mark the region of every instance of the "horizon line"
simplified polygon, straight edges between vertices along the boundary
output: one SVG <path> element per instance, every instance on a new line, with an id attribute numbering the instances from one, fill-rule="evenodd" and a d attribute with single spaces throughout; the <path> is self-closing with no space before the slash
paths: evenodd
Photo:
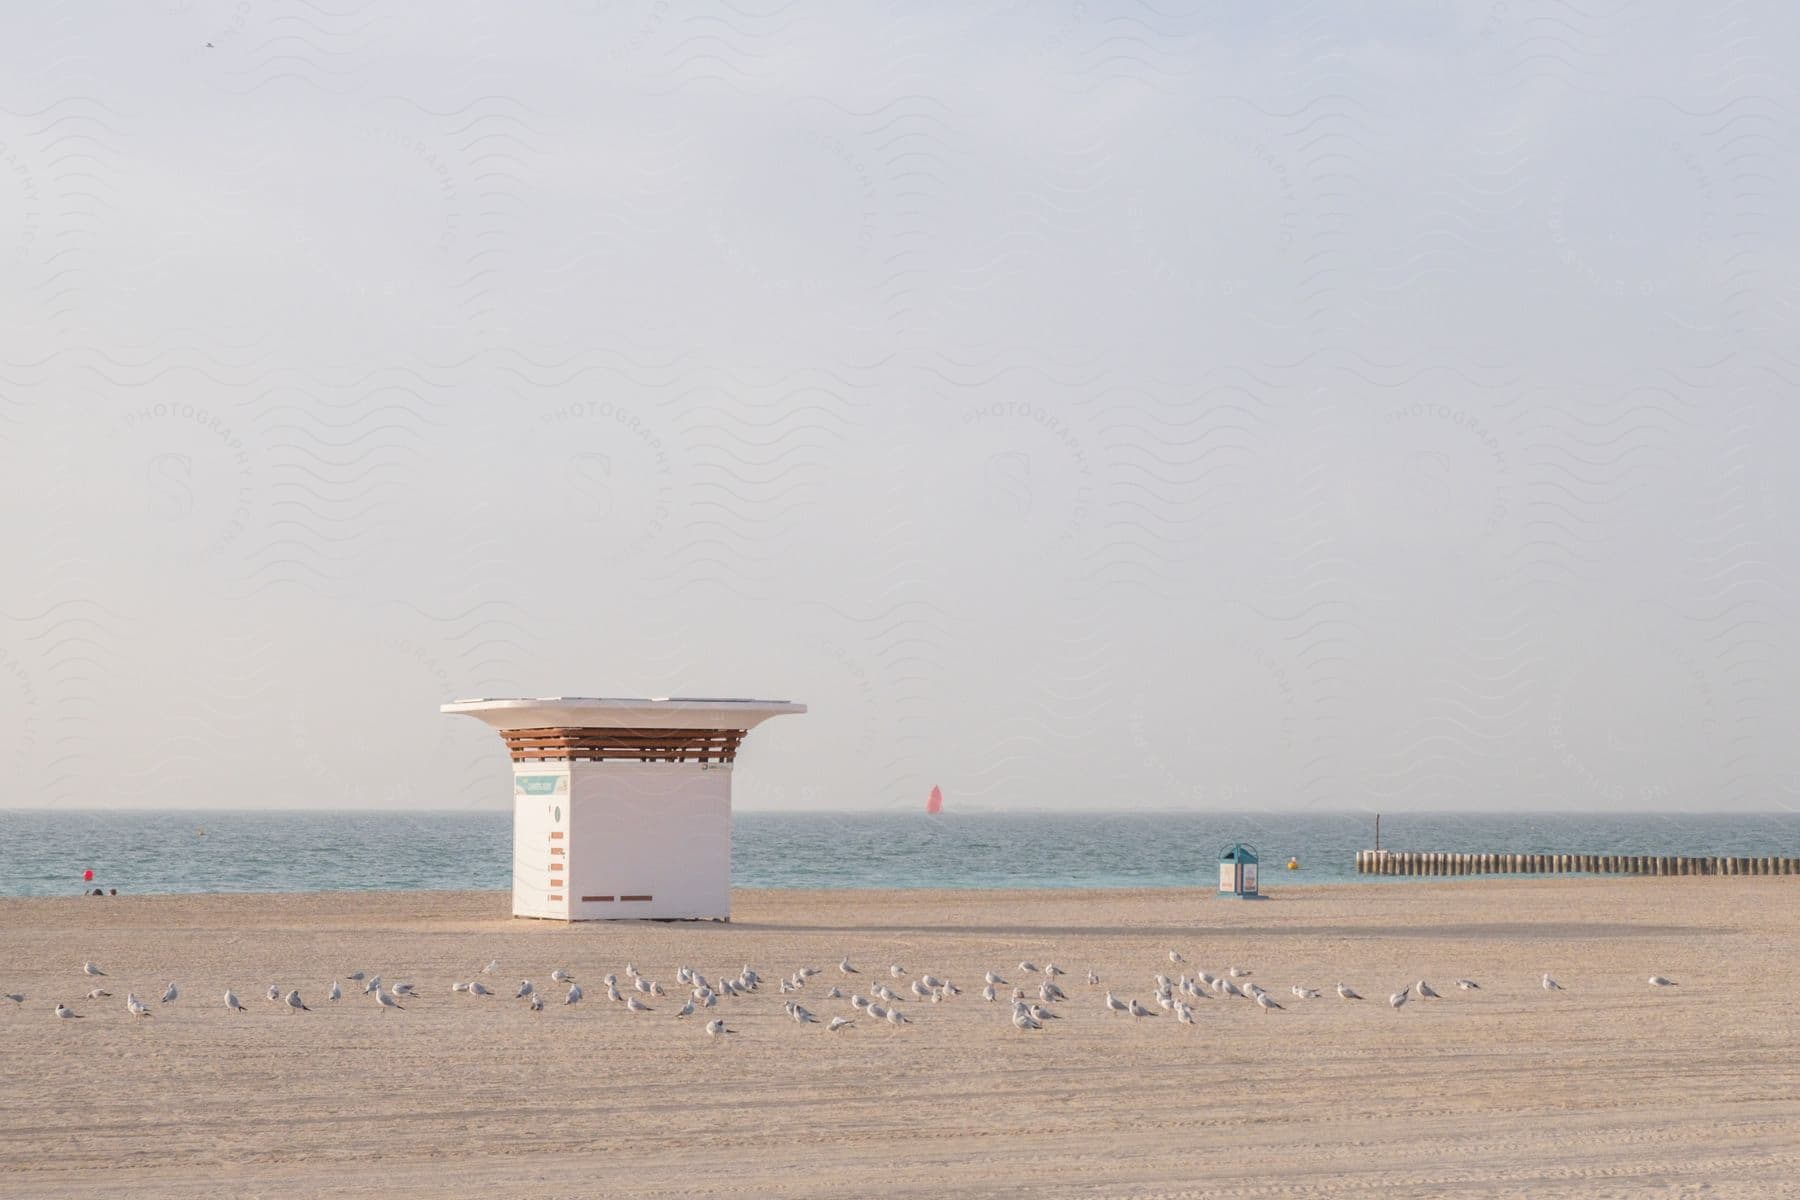
<path id="1" fill-rule="evenodd" d="M 1160 815 L 1283 816 L 1304 814 L 1338 816 L 1480 816 L 1551 815 L 1584 816 L 1698 816 L 1711 815 L 1800 816 L 1800 810 L 1792 809 L 1558 809 L 1337 809 L 1327 808 L 1217 809 L 1166 807 L 1109 808 L 1009 807 L 946 810 L 933 814 L 911 806 L 855 808 L 785 808 L 733 807 L 732 814 L 836 816 L 882 815 L 932 817 L 1011 815 L 1068 815 L 1075 816 Z M 52 812 L 123 813 L 255 814 L 260 813 L 408 815 L 508 814 L 514 810 L 507 805 L 459 808 L 406 808 L 274 806 L 240 807 L 107 806 L 78 804 L 44 805 L 0 805 L 0 813 L 48 813 Z"/>

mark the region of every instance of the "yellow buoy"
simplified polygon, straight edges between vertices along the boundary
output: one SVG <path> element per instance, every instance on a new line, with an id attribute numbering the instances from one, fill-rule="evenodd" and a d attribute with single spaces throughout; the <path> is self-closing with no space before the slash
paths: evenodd
<path id="1" fill-rule="evenodd" d="M 1301 868 L 1297 858 L 1290 858 L 1287 864 L 1287 869 L 1292 870 L 1297 870 Z"/>

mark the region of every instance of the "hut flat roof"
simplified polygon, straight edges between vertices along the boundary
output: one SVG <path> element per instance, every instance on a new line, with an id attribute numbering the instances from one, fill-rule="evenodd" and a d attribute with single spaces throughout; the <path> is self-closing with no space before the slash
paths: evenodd
<path id="1" fill-rule="evenodd" d="M 686 697 L 610 698 L 600 697 L 542 697 L 538 698 L 478 698 L 457 700 L 441 706 L 441 712 L 471 715 L 500 730 L 557 727 L 671 729 L 712 728 L 745 730 L 776 715 L 806 712 L 806 706 L 786 700 Z"/>

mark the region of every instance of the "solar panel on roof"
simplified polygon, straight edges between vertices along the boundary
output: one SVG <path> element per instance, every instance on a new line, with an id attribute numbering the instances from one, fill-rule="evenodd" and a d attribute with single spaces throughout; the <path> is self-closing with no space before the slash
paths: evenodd
<path id="1" fill-rule="evenodd" d="M 702 697 L 667 697 L 662 699 L 686 703 L 789 703 L 785 700 L 777 700 L 754 698 L 724 698 Z"/>

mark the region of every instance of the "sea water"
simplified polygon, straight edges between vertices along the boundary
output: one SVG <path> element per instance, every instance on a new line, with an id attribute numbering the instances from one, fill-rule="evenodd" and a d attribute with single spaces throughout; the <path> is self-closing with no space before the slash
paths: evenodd
<path id="1" fill-rule="evenodd" d="M 1020 888 L 1214 886 L 1221 847 L 1243 840 L 1259 851 L 1265 892 L 1286 884 L 1361 880 L 1375 886 L 1407 882 L 1354 875 L 1354 853 L 1374 846 L 1374 818 L 1367 813 L 1002 813 L 946 814 L 738 812 L 733 818 L 733 883 L 754 888 Z M 117 887 L 122 894 L 383 889 L 502 889 L 510 887 L 512 825 L 510 812 L 228 811 L 105 811 L 0 810 L 0 895 L 79 895 L 87 886 Z M 1737 815 L 1551 815 L 1383 814 L 1381 843 L 1388 848 L 1459 852 L 1592 852 L 1644 854 L 1800 856 L 1800 813 Z"/>

